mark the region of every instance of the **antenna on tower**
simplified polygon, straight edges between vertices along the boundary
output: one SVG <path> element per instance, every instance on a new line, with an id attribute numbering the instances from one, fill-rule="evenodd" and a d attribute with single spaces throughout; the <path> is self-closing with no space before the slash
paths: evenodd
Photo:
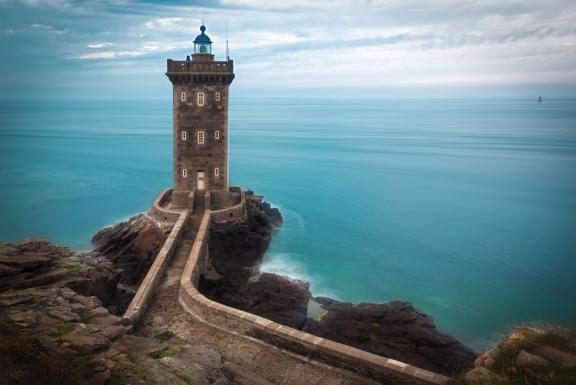
<path id="1" fill-rule="evenodd" d="M 228 25 L 229 27 L 229 23 L 227 20 L 226 25 L 226 57 L 228 61 L 230 60 L 229 53 L 229 43 L 228 38 L 229 30 Z"/>

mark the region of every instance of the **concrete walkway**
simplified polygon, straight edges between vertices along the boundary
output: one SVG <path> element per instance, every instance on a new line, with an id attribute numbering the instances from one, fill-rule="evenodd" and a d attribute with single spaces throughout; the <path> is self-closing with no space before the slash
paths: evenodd
<path id="1" fill-rule="evenodd" d="M 179 245 L 154 298 L 138 327 L 139 334 L 153 336 L 166 330 L 172 331 L 180 338 L 195 346 L 206 345 L 222 353 L 223 367 L 232 384 L 251 385 L 372 385 L 377 383 L 359 377 L 353 373 L 307 362 L 303 359 L 286 353 L 257 341 L 244 338 L 215 328 L 198 321 L 182 309 L 178 301 L 178 293 L 181 275 L 191 249 L 203 212 L 203 207 L 195 207 L 191 225 L 187 228 Z"/>

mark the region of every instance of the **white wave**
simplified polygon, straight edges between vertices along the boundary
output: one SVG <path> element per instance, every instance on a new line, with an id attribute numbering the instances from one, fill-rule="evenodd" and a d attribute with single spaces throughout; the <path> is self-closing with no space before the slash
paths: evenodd
<path id="1" fill-rule="evenodd" d="M 306 232 L 306 223 L 302 215 L 297 212 L 286 207 L 282 205 L 273 202 L 269 202 L 270 206 L 278 209 L 284 218 L 286 222 L 293 222 L 288 219 L 289 216 L 295 219 L 295 223 L 297 223 L 297 230 L 301 233 Z"/>
<path id="2" fill-rule="evenodd" d="M 284 206 L 283 206 L 280 204 L 275 203 L 270 201 L 267 201 L 270 205 L 272 208 L 276 208 L 280 210 L 280 211 L 284 210 Z"/>
<path id="3" fill-rule="evenodd" d="M 324 280 L 320 276 L 310 273 L 307 268 L 306 265 L 298 260 L 302 258 L 302 254 L 285 252 L 284 253 L 266 254 L 262 265 L 261 266 L 261 271 L 276 274 L 297 280 L 305 281 L 310 283 L 310 290 L 313 296 L 318 296 L 329 297 L 333 299 L 337 299 L 339 298 L 335 291 L 324 284 Z"/>
<path id="4" fill-rule="evenodd" d="M 102 226 L 102 229 L 115 226 L 116 225 L 122 222 L 126 222 L 127 221 L 134 216 L 139 215 L 137 214 L 142 214 L 145 212 L 136 212 L 129 215 L 118 218 Z"/>

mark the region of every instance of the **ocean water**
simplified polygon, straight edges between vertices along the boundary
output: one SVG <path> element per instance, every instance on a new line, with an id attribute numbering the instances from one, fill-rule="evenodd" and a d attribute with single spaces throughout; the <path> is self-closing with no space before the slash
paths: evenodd
<path id="1" fill-rule="evenodd" d="M 540 105 L 532 99 L 337 100 L 333 99 L 233 99 L 230 109 L 230 166 L 232 183 L 256 190 L 281 209 L 286 223 L 275 233 L 263 269 L 311 281 L 312 293 L 354 302 L 383 302 L 396 299 L 408 300 L 434 317 L 438 326 L 479 350 L 516 325 L 551 321 L 574 326 L 576 317 L 576 99 L 548 99 Z M 171 183 L 171 101 L 76 101 L 4 100 L 0 102 L 0 240 L 15 241 L 28 236 L 44 236 L 57 243 L 80 249 L 90 249 L 90 237 L 99 229 L 147 209 L 157 194 Z"/>

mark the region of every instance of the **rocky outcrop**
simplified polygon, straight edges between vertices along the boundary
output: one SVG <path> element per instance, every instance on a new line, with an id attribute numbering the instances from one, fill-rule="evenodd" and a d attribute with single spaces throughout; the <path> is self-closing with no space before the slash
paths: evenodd
<path id="1" fill-rule="evenodd" d="M 65 286 L 71 288 L 77 292 L 87 296 L 96 296 L 104 303 L 110 303 L 114 297 L 116 285 L 119 279 L 119 271 L 110 263 L 96 253 L 88 253 L 74 252 L 67 248 L 55 246 L 43 239 L 32 238 L 24 240 L 16 245 L 0 243 L 0 291 L 26 289 L 32 287 L 52 285 Z"/>
<path id="2" fill-rule="evenodd" d="M 543 385 L 569 385 L 576 384 L 576 328 L 567 328 L 549 325 L 540 327 L 519 327 L 501 341 L 498 345 L 491 348 L 479 356 L 475 362 L 475 367 L 453 382 L 456 384 L 467 385 L 504 385 L 508 384 Z"/>
<path id="3" fill-rule="evenodd" d="M 317 297 L 313 299 L 326 311 L 318 321 L 309 320 L 303 330 L 322 337 L 367 351 L 404 362 L 439 373 L 450 375 L 461 372 L 472 367 L 476 354 L 455 339 L 437 330 L 432 317 L 414 308 L 410 302 L 394 301 L 383 304 L 362 303 L 357 305 L 333 300 L 328 298 Z"/>
<path id="4" fill-rule="evenodd" d="M 139 214 L 129 219 L 128 221 L 119 223 L 112 227 L 105 228 L 93 236 L 92 242 L 95 247 L 94 251 L 100 253 L 113 262 L 114 266 L 122 271 L 120 283 L 129 284 L 139 284 L 148 270 L 158 252 L 161 248 L 169 233 L 168 229 L 164 228 L 152 219 L 144 214 Z"/>
<path id="5" fill-rule="evenodd" d="M 209 241 L 210 259 L 214 273 L 203 276 L 200 281 L 200 291 L 213 300 L 241 310 L 245 310 L 292 327 L 299 328 L 303 325 L 306 319 L 307 306 L 310 295 L 308 283 L 258 271 L 263 257 L 268 247 L 273 229 L 281 222 L 281 216 L 278 210 L 263 202 L 262 197 L 246 194 L 247 214 L 247 222 L 222 223 L 212 224 Z"/>
<path id="6" fill-rule="evenodd" d="M 103 229 L 93 236 L 92 242 L 95 247 L 94 252 L 100 254 L 110 261 L 119 272 L 119 284 L 114 297 L 108 305 L 109 309 L 115 314 L 123 314 L 134 295 L 139 285 L 145 276 L 167 237 L 170 229 L 162 226 L 146 215 L 139 214 L 124 222 L 119 223 L 114 226 Z"/>
<path id="7" fill-rule="evenodd" d="M 167 331 L 153 339 L 129 334 L 132 326 L 123 324 L 121 318 L 110 313 L 104 306 L 104 300 L 109 298 L 119 273 L 110 267 L 110 262 L 93 253 L 74 253 L 66 248 L 54 246 L 42 239 L 30 239 L 15 245 L 0 242 L 0 342 L 0 384 L 70 385 L 139 384 L 203 385 L 228 383 L 220 352 L 208 346 L 193 346 Z"/>

